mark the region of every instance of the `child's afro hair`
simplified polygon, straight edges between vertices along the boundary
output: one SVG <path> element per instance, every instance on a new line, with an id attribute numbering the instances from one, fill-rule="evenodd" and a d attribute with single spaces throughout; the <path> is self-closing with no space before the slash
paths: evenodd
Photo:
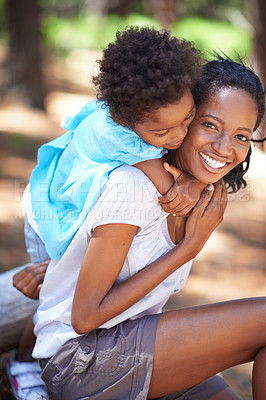
<path id="1" fill-rule="evenodd" d="M 99 60 L 100 72 L 98 76 L 93 77 L 93 81 L 98 89 L 97 98 L 109 107 L 113 119 L 122 125 L 134 128 L 135 124 L 143 121 L 145 117 L 160 107 L 177 102 L 183 95 L 186 90 L 192 88 L 198 79 L 201 69 L 202 61 L 198 52 L 189 41 L 179 40 L 165 31 L 158 31 L 152 28 L 145 28 L 131 27 L 123 32 L 117 32 L 115 42 L 109 44 L 103 53 L 103 58 Z"/>

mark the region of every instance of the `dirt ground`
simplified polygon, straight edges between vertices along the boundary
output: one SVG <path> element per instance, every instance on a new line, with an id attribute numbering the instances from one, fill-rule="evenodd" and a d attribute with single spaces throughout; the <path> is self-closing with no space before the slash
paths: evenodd
<path id="1" fill-rule="evenodd" d="M 248 188 L 237 194 L 230 196 L 224 221 L 212 236 L 200 255 L 195 260 L 191 274 L 182 292 L 172 297 L 167 305 L 167 309 L 253 296 L 265 295 L 266 283 L 266 154 L 256 149 L 254 152 L 248 178 Z M 6 98 L 0 106 L 0 243 L 0 273 L 29 261 L 25 250 L 23 234 L 23 221 L 24 215 L 21 204 L 22 194 L 36 160 L 36 151 L 41 144 L 63 133 L 58 123 L 64 113 L 74 112 L 93 95 L 90 89 L 85 89 L 80 82 L 88 82 L 88 71 L 80 68 L 79 73 L 71 74 L 64 64 L 65 71 L 62 77 L 62 65 L 53 65 L 53 78 L 49 78 L 50 87 L 53 87 L 46 99 L 47 113 L 30 109 L 16 96 Z M 223 376 L 244 400 L 252 399 L 250 386 L 252 366 L 250 364 L 224 371 Z M 14 399 L 10 391 L 5 373 L 5 366 L 8 354 L 0 356 L 0 400 L 9 400 Z M 82 52 L 79 56 L 81 61 L 85 56 Z M 98 54 L 93 54 L 92 59 L 97 58 Z M 60 69 L 61 75 L 60 80 L 57 73 Z"/>

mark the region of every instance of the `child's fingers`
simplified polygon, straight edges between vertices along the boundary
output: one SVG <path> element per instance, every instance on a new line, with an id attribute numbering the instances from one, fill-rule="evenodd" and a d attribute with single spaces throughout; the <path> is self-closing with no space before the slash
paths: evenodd
<path id="1" fill-rule="evenodd" d="M 42 285 L 43 284 L 40 284 L 37 289 L 36 298 L 37 299 L 39 299 L 39 295 Z"/>
<path id="2" fill-rule="evenodd" d="M 174 216 L 183 217 L 187 217 L 195 205 L 194 206 L 190 204 L 188 205 L 182 209 L 180 210 L 172 210 L 171 214 Z"/>
<path id="3" fill-rule="evenodd" d="M 19 289 L 18 285 L 17 288 L 17 289 L 21 291 L 24 295 L 33 299 L 38 299 L 38 294 L 44 278 L 45 274 L 41 274 L 39 275 L 35 275 L 33 279 L 26 285 L 24 285 Z"/>
<path id="4" fill-rule="evenodd" d="M 46 271 L 49 261 L 45 261 L 43 262 L 26 267 L 21 271 L 14 275 L 13 280 L 13 286 L 15 287 L 25 295 L 31 298 L 36 298 L 36 290 L 39 284 L 43 282 Z"/>
<path id="5" fill-rule="evenodd" d="M 190 209 L 194 207 L 188 202 L 182 202 L 178 204 L 174 204 L 177 202 L 170 202 L 172 203 L 164 204 L 162 206 L 163 211 L 167 212 L 171 214 L 181 216 L 185 216 Z"/>
<path id="6" fill-rule="evenodd" d="M 177 185 L 173 185 L 164 196 L 160 197 L 159 198 L 159 203 L 162 204 L 166 204 L 171 202 L 176 199 L 177 199 L 178 202 L 180 202 L 184 201 L 183 197 L 182 197 L 180 189 Z"/>
<path id="7" fill-rule="evenodd" d="M 166 162 L 164 162 L 163 165 L 166 170 L 167 171 L 173 175 L 175 181 L 179 176 L 180 176 L 182 172 L 172 165 L 171 165 Z"/>

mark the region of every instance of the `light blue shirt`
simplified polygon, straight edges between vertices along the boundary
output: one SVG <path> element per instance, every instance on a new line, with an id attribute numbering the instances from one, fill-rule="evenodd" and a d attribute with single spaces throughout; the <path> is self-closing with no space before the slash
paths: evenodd
<path id="1" fill-rule="evenodd" d="M 56 139 L 42 146 L 38 152 L 38 163 L 32 174 L 30 182 L 32 207 L 34 217 L 37 222 L 40 234 L 46 245 L 47 251 L 51 258 L 60 259 L 79 228 L 85 220 L 89 210 L 95 203 L 112 170 L 123 164 L 133 165 L 139 162 L 151 159 L 161 158 L 163 148 L 155 147 L 145 142 L 131 129 L 115 123 L 111 118 L 108 107 L 103 109 L 98 101 L 94 101 L 85 105 L 83 109 L 64 126 L 69 132 Z"/>

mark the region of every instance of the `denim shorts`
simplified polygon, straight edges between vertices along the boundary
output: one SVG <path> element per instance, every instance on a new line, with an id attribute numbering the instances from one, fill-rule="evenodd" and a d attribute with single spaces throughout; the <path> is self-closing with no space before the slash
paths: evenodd
<path id="1" fill-rule="evenodd" d="M 55 400 L 75 400 L 79 399 L 100 400 L 146 400 L 149 388 L 153 365 L 153 357 L 157 325 L 160 315 L 148 315 L 135 320 L 127 320 L 110 329 L 100 329 L 70 340 L 63 345 L 52 358 L 41 360 L 42 377 Z M 220 377 L 213 377 L 208 380 L 190 388 L 165 397 L 160 397 L 161 400 L 188 399 L 203 400 L 228 387 Z"/>
<path id="2" fill-rule="evenodd" d="M 46 250 L 44 242 L 42 240 L 37 234 L 31 226 L 28 221 L 26 217 L 25 219 L 24 232 L 26 249 L 30 257 L 32 263 L 37 263 L 50 259 L 50 258 Z"/>

